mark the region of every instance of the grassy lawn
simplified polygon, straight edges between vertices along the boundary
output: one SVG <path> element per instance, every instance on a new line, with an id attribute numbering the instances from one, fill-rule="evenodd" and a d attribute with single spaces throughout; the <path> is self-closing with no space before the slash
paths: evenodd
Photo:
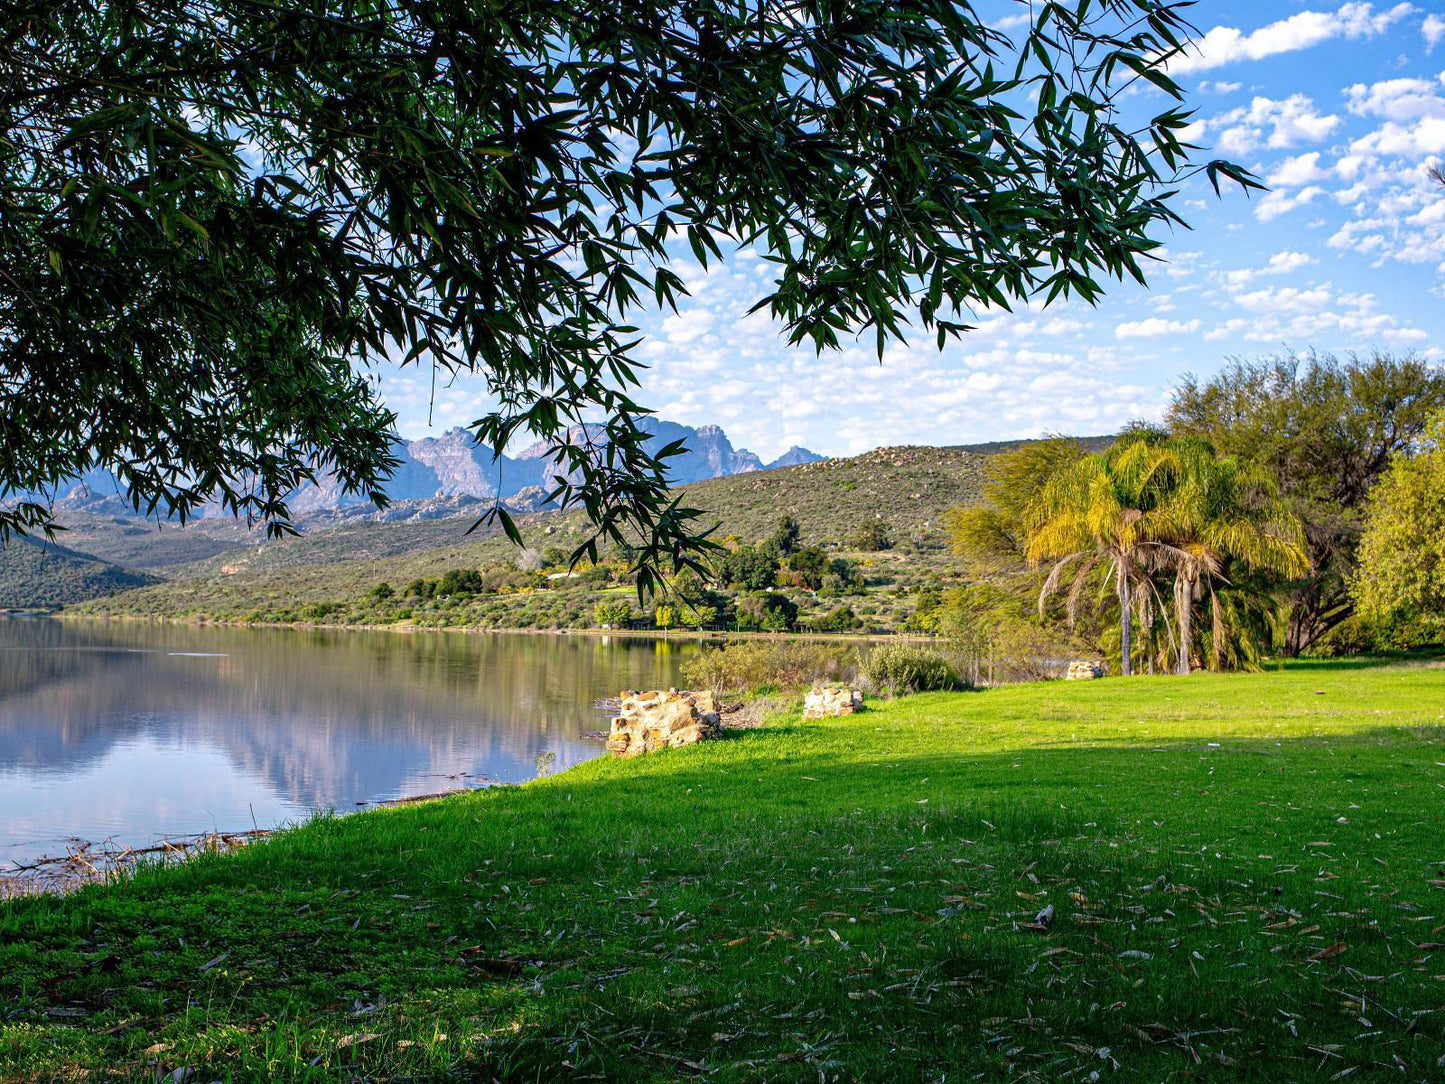
<path id="1" fill-rule="evenodd" d="M 599 762 L 523 787 L 318 822 L 232 857 L 142 875 L 113 889 L 0 905 L 0 1080 L 154 1079 L 188 1066 L 203 1080 L 496 1080 L 918 1081 L 987 1079 L 1196 1081 L 1445 1080 L 1445 665 L 1300 664 L 1280 673 L 1021 686 L 983 693 L 919 695 L 829 723 L 779 725 L 637 762 Z M 1058 915 L 1047 931 L 1027 927 L 1045 904 Z"/>

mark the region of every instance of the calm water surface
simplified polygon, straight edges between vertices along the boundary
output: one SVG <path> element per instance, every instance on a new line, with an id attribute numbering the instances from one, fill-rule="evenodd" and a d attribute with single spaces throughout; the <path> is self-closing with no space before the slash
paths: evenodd
<path id="1" fill-rule="evenodd" d="M 640 638 L 228 629 L 0 618 L 0 868 L 60 850 L 69 839 L 136 845 L 187 833 L 275 826 L 328 808 L 343 811 L 377 800 L 434 792 L 487 781 L 519 782 L 536 776 L 539 758 L 552 753 L 557 771 L 602 753 L 602 744 L 583 735 L 606 727 L 593 701 L 625 688 L 668 687 L 679 682 L 679 666 L 697 645 Z"/>

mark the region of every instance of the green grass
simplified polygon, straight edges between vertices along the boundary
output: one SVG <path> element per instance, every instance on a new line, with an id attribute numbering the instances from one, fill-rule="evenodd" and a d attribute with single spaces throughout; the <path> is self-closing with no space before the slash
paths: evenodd
<path id="1" fill-rule="evenodd" d="M 981 1079 L 1200 1081 L 1441 1080 L 1445 1061 L 1445 666 L 1312 664 L 1255 676 L 1114 679 L 907 698 L 835 722 L 777 725 L 635 762 L 598 761 L 525 787 L 317 822 L 237 855 L 144 874 L 117 887 L 0 906 L 0 1079 L 15 1081 L 112 1077 L 148 1081 L 187 1065 L 203 1080 L 500 1080 L 917 1081 Z M 1025 925 L 1048 903 L 1059 916 L 1047 932 Z"/>

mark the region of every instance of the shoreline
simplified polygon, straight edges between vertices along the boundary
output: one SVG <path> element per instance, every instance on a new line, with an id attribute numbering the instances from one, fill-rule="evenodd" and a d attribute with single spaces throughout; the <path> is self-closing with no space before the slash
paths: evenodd
<path id="1" fill-rule="evenodd" d="M 348 817 L 378 810 L 410 807 L 496 789 L 519 789 L 539 780 L 561 777 L 599 757 L 590 757 L 563 770 L 515 783 L 477 776 L 479 783 L 432 792 L 358 801 L 346 810 L 316 810 L 304 819 L 269 827 L 232 831 L 218 831 L 163 837 L 145 846 L 110 846 L 107 842 L 71 838 L 65 854 L 37 856 L 31 863 L 0 867 L 0 901 L 40 895 L 65 896 L 91 884 L 111 884 L 132 874 L 139 866 L 154 858 L 162 865 L 178 864 L 203 853 L 230 853 L 257 842 L 303 827 L 320 816 Z M 722 723 L 726 730 L 752 730 L 762 725 L 758 712 L 748 713 L 744 705 L 737 705 L 745 716 Z M 777 706 L 773 700 L 759 701 L 764 714 Z M 606 736 L 600 732 L 586 736 L 600 739 Z"/>
<path id="2" fill-rule="evenodd" d="M 270 828 L 212 832 L 164 837 L 144 846 L 111 847 L 106 841 L 68 839 L 73 846 L 63 854 L 37 856 L 31 863 L 0 867 L 0 901 L 36 895 L 63 896 L 91 884 L 108 884 L 131 875 L 138 867 L 154 859 L 162 865 L 179 864 L 204 853 L 229 853 L 306 824 L 322 815 L 346 817 L 380 809 L 412 806 L 496 788 L 518 787 L 525 784 L 490 781 L 484 784 L 421 794 L 356 802 L 354 808 L 341 811 L 315 811 L 303 820 L 283 823 Z"/>
<path id="3" fill-rule="evenodd" d="M 866 633 L 727 631 L 692 629 L 655 629 L 627 630 L 596 628 L 543 628 L 419 625 L 403 622 L 391 624 L 341 624 L 322 622 L 253 622 L 209 618 L 135 614 L 85 614 L 62 609 L 48 612 L 0 611 L 0 616 L 48 617 L 63 620 L 159 624 L 185 626 L 251 629 L 271 629 L 412 633 L 425 632 L 471 634 L 512 634 L 538 636 L 628 637 L 650 639 L 729 640 L 792 640 L 854 642 L 893 641 L 939 642 L 942 638 L 931 634 L 910 632 L 872 632 Z"/>

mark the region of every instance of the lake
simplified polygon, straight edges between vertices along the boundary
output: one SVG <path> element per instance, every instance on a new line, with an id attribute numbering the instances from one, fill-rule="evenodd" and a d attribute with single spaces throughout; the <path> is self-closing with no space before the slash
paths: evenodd
<path id="1" fill-rule="evenodd" d="M 624 689 L 678 685 L 680 662 L 698 649 L 696 642 L 630 637 L 248 629 L 0 617 L 0 868 L 63 851 L 69 839 L 137 846 L 180 835 L 272 827 L 305 818 L 317 810 L 347 811 L 378 801 L 496 782 L 521 782 L 602 754 L 602 743 L 584 735 L 607 727 L 607 716 L 593 704 Z"/>

